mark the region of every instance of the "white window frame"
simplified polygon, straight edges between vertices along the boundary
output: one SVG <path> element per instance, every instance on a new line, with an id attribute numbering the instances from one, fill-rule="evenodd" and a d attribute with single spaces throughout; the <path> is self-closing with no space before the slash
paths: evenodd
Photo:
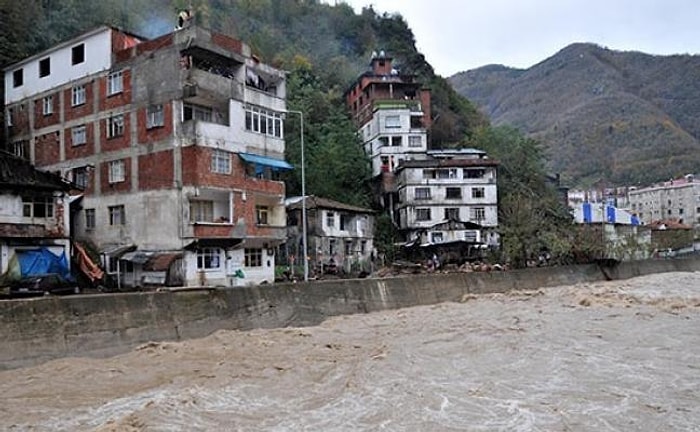
<path id="1" fill-rule="evenodd" d="M 147 125 L 147 129 L 150 129 L 164 126 L 164 109 L 162 104 L 148 106 L 146 111 Z"/>
<path id="2" fill-rule="evenodd" d="M 336 227 L 335 226 L 335 212 L 330 211 L 326 211 L 326 226 L 330 228 Z"/>
<path id="3" fill-rule="evenodd" d="M 244 266 L 248 268 L 261 267 L 263 266 L 263 250 L 260 248 L 244 248 Z"/>
<path id="4" fill-rule="evenodd" d="M 417 200 L 430 200 L 431 198 L 431 189 L 428 187 L 416 187 L 414 190 L 414 199 Z"/>
<path id="5" fill-rule="evenodd" d="M 43 106 L 42 113 L 44 116 L 48 116 L 53 114 L 53 95 L 45 96 L 42 100 Z"/>
<path id="6" fill-rule="evenodd" d="M 12 150 L 14 155 L 15 155 L 23 159 L 28 159 L 28 141 L 26 140 L 19 140 L 21 141 L 16 141 L 12 143 L 13 147 Z"/>
<path id="7" fill-rule="evenodd" d="M 206 222 L 208 223 L 213 222 L 214 218 L 214 205 L 213 201 L 209 200 L 191 200 L 190 203 L 190 223 Z"/>
<path id="8" fill-rule="evenodd" d="M 80 187 L 84 189 L 87 188 L 89 175 L 86 167 L 77 167 L 72 170 L 73 182 L 75 185 Z"/>
<path id="9" fill-rule="evenodd" d="M 224 174 L 231 174 L 231 153 L 223 150 L 217 149 L 213 149 L 211 156 L 211 172 L 215 173 Z"/>
<path id="10" fill-rule="evenodd" d="M 418 135 L 410 135 L 408 138 L 408 147 L 412 148 L 421 147 L 422 147 L 422 137 Z"/>
<path id="11" fill-rule="evenodd" d="M 397 115 L 387 115 L 385 118 L 385 128 L 391 129 L 400 128 L 401 128 L 401 116 Z"/>
<path id="12" fill-rule="evenodd" d="M 108 207 L 109 219 L 109 226 L 122 226 L 126 224 L 125 209 L 125 205 L 117 205 Z"/>
<path id="13" fill-rule="evenodd" d="M 126 181 L 125 180 L 125 160 L 115 160 L 109 162 L 108 173 L 108 183 L 112 184 Z"/>
<path id="14" fill-rule="evenodd" d="M 54 217 L 54 198 L 51 196 L 22 196 L 23 208 L 23 217 L 30 218 L 48 219 Z M 36 216 L 40 209 L 43 209 L 43 216 Z"/>
<path id="15" fill-rule="evenodd" d="M 474 221 L 481 221 L 485 220 L 485 208 L 483 207 L 472 207 L 470 210 L 470 214 L 471 218 L 470 219 Z"/>
<path id="16" fill-rule="evenodd" d="M 256 206 L 256 224 L 259 225 L 269 225 L 270 223 L 270 208 L 267 206 Z"/>
<path id="17" fill-rule="evenodd" d="M 202 248 L 197 251 L 197 271 L 217 271 L 221 269 L 222 263 L 221 254 L 222 256 L 222 249 L 218 248 Z"/>
<path id="18" fill-rule="evenodd" d="M 471 188 L 471 198 L 476 199 L 480 199 L 485 198 L 485 188 L 483 187 L 475 187 Z"/>
<path id="19" fill-rule="evenodd" d="M 73 107 L 85 104 L 86 102 L 86 87 L 83 83 L 83 85 L 77 85 L 72 87 L 72 105 Z"/>
<path id="20" fill-rule="evenodd" d="M 110 96 L 124 92 L 123 91 L 123 71 L 121 70 L 108 74 L 107 96 Z"/>
<path id="21" fill-rule="evenodd" d="M 119 114 L 111 116 L 107 120 L 107 138 L 115 138 L 124 135 L 124 114 Z"/>
<path id="22" fill-rule="evenodd" d="M 260 108 L 248 105 L 245 108 L 245 129 L 250 132 L 258 133 L 269 136 L 278 138 L 282 138 L 284 133 L 281 113 Z"/>
<path id="23" fill-rule="evenodd" d="M 72 138 L 71 142 L 72 146 L 77 146 L 86 144 L 87 140 L 86 129 L 86 125 L 78 125 L 71 128 L 71 138 Z"/>

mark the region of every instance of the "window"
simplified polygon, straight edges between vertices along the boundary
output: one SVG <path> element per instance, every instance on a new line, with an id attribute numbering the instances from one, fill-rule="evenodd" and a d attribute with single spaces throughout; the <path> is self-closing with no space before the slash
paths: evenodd
<path id="1" fill-rule="evenodd" d="M 50 57 L 45 58 L 39 61 L 39 77 L 42 78 L 47 76 L 50 75 Z"/>
<path id="2" fill-rule="evenodd" d="M 215 173 L 226 174 L 231 174 L 231 158 L 230 153 L 225 151 L 216 149 L 212 152 L 211 167 L 211 171 Z"/>
<path id="3" fill-rule="evenodd" d="M 441 169 L 437 170 L 437 178 L 442 179 L 453 179 L 457 178 L 457 170 L 453 168 L 451 169 Z"/>
<path id="4" fill-rule="evenodd" d="M 257 248 L 253 248 L 249 249 L 247 247 L 244 251 L 245 263 L 245 267 L 262 267 L 262 249 Z"/>
<path id="5" fill-rule="evenodd" d="M 444 211 L 444 215 L 446 220 L 460 220 L 459 217 L 459 208 L 445 208 Z"/>
<path id="6" fill-rule="evenodd" d="M 411 147 L 422 147 L 422 141 L 421 136 L 409 136 L 408 139 L 408 146 Z"/>
<path id="7" fill-rule="evenodd" d="M 482 187 L 471 188 L 471 194 L 472 198 L 484 198 L 485 196 L 485 189 Z"/>
<path id="8" fill-rule="evenodd" d="M 85 226 L 87 230 L 91 230 L 95 229 L 96 225 L 96 212 L 94 208 L 92 209 L 85 209 Z"/>
<path id="9" fill-rule="evenodd" d="M 388 128 L 399 128 L 401 127 L 400 116 L 396 115 L 391 115 L 393 116 L 386 116 L 385 119 L 385 127 Z"/>
<path id="10" fill-rule="evenodd" d="M 108 176 L 108 180 L 110 184 L 114 183 L 123 182 L 125 181 L 125 164 L 124 160 L 117 160 L 109 162 Z"/>
<path id="11" fill-rule="evenodd" d="M 268 225 L 269 223 L 269 208 L 266 206 L 256 206 L 256 223 L 259 225 Z"/>
<path id="12" fill-rule="evenodd" d="M 416 211 L 416 221 L 427 221 L 431 220 L 431 209 L 429 208 L 417 208 Z"/>
<path id="13" fill-rule="evenodd" d="M 382 136 L 378 138 L 380 147 L 388 146 L 389 144 L 389 137 L 386 136 Z"/>
<path id="14" fill-rule="evenodd" d="M 113 138 L 121 136 L 124 134 L 124 114 L 119 114 L 111 117 L 107 120 L 107 138 Z"/>
<path id="15" fill-rule="evenodd" d="M 197 251 L 197 270 L 217 270 L 220 268 L 221 262 L 220 258 L 221 254 L 221 249 L 217 248 L 204 248 Z"/>
<path id="16" fill-rule="evenodd" d="M 148 107 L 146 112 L 147 120 L 147 129 L 158 127 L 162 127 L 164 124 L 164 119 L 163 104 L 157 105 L 152 105 Z"/>
<path id="17" fill-rule="evenodd" d="M 418 200 L 427 200 L 431 199 L 431 193 L 430 188 L 416 188 L 415 191 L 415 199 Z"/>
<path id="18" fill-rule="evenodd" d="M 84 104 L 86 101 L 86 90 L 85 85 L 80 85 L 72 87 L 72 106 L 76 106 Z"/>
<path id="19" fill-rule="evenodd" d="M 461 188 L 457 187 L 447 187 L 446 190 L 446 199 L 461 199 L 462 195 L 462 193 Z"/>
<path id="20" fill-rule="evenodd" d="M 86 167 L 77 167 L 72 170 L 73 183 L 78 187 L 83 189 L 87 188 L 88 182 L 88 172 Z"/>
<path id="21" fill-rule="evenodd" d="M 109 222 L 110 226 L 114 226 L 125 225 L 125 210 L 124 205 L 120 205 L 116 206 L 108 206 L 109 214 Z"/>
<path id="22" fill-rule="evenodd" d="M 213 222 L 214 219 L 213 214 L 213 201 L 203 200 L 194 200 L 190 202 L 190 222 L 194 223 L 199 222 Z"/>
<path id="23" fill-rule="evenodd" d="M 350 256 L 352 253 L 352 241 L 350 241 L 346 240 L 344 244 L 344 253 L 346 256 Z"/>
<path id="24" fill-rule="evenodd" d="M 430 234 L 431 238 L 431 242 L 434 243 L 440 243 L 444 241 L 443 232 L 433 232 Z"/>
<path id="25" fill-rule="evenodd" d="M 482 169 L 464 169 L 463 173 L 464 177 L 464 178 L 471 179 L 483 178 L 486 172 Z"/>
<path id="26" fill-rule="evenodd" d="M 245 124 L 246 130 L 279 138 L 283 137 L 282 121 L 282 117 L 280 113 L 246 105 L 245 112 Z"/>
<path id="27" fill-rule="evenodd" d="M 19 69 L 13 72 L 13 87 L 19 87 L 23 85 L 23 69 Z"/>
<path id="28" fill-rule="evenodd" d="M 329 256 L 331 256 L 335 254 L 336 248 L 336 240 L 334 239 L 330 239 L 329 242 Z"/>
<path id="29" fill-rule="evenodd" d="M 54 214 L 54 200 L 52 196 L 22 196 L 23 206 L 23 216 L 31 218 L 51 218 Z"/>
<path id="30" fill-rule="evenodd" d="M 470 219 L 473 220 L 477 221 L 481 221 L 485 219 L 485 209 L 482 207 L 473 207 L 475 208 L 471 208 L 471 215 Z"/>
<path id="31" fill-rule="evenodd" d="M 72 65 L 76 65 L 84 62 L 85 58 L 85 47 L 83 43 L 72 48 Z"/>
<path id="32" fill-rule="evenodd" d="M 44 116 L 47 116 L 53 114 L 53 97 L 51 96 L 47 96 L 43 98 L 43 107 L 42 112 Z"/>
<path id="33" fill-rule="evenodd" d="M 431 169 L 424 169 L 423 172 L 423 179 L 435 179 L 436 177 L 436 171 Z"/>
<path id="34" fill-rule="evenodd" d="M 364 255 L 366 253 L 367 247 L 367 242 L 366 240 L 362 240 L 360 244 L 360 253 Z"/>
<path id="35" fill-rule="evenodd" d="M 335 213 L 331 211 L 327 211 L 326 214 L 326 223 L 327 227 L 334 227 L 335 225 Z"/>
<path id="36" fill-rule="evenodd" d="M 398 147 L 400 147 L 402 144 L 402 137 L 400 136 L 392 136 L 391 139 L 391 146 Z"/>
<path id="37" fill-rule="evenodd" d="M 19 141 L 13 142 L 12 152 L 17 156 L 24 159 L 28 159 L 29 153 L 29 142 L 30 141 L 26 140 Z"/>
<path id="38" fill-rule="evenodd" d="M 184 114 L 183 120 L 197 120 L 207 122 L 212 122 L 213 116 L 213 109 L 210 107 L 188 104 L 184 104 L 183 116 Z"/>
<path id="39" fill-rule="evenodd" d="M 79 125 L 81 126 L 76 126 L 71 129 L 72 137 L 72 145 L 77 146 L 82 145 L 86 143 L 86 125 Z"/>
<path id="40" fill-rule="evenodd" d="M 112 73 L 108 75 L 108 87 L 107 94 L 108 96 L 120 93 L 123 91 L 123 71 L 118 71 Z"/>

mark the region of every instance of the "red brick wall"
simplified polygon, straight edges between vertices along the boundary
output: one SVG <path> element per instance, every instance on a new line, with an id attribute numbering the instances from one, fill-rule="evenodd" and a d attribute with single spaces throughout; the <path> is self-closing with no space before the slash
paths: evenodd
<path id="1" fill-rule="evenodd" d="M 107 138 L 107 131 L 109 127 L 109 118 L 101 120 L 100 137 L 101 141 L 101 152 L 107 152 L 126 148 L 130 146 L 130 139 L 131 135 L 130 130 L 130 116 L 128 112 L 124 112 L 124 130 L 122 135 L 111 138 Z"/>
<path id="2" fill-rule="evenodd" d="M 155 127 L 147 130 L 147 107 L 140 108 L 137 113 L 137 132 L 138 142 L 142 144 L 158 141 L 168 138 L 172 135 L 172 103 L 168 102 L 163 104 L 163 109 L 164 123 L 162 127 Z"/>
<path id="3" fill-rule="evenodd" d="M 230 51 L 240 54 L 242 54 L 242 41 L 217 33 L 212 33 L 211 37 L 213 43 Z"/>
<path id="4" fill-rule="evenodd" d="M 116 183 L 109 183 L 109 166 L 111 161 L 103 162 L 101 165 L 101 173 L 100 177 L 101 191 L 103 195 L 114 193 L 118 193 L 129 192 L 131 189 L 131 158 L 125 158 L 124 161 L 125 165 L 124 169 L 125 175 L 125 181 Z"/>
<path id="5" fill-rule="evenodd" d="M 64 91 L 65 109 L 65 121 L 68 121 L 83 117 L 93 113 L 94 86 L 94 82 L 85 83 L 86 93 L 86 99 L 84 104 L 73 107 L 72 104 L 72 88 L 68 88 Z"/>
<path id="6" fill-rule="evenodd" d="M 36 130 L 48 126 L 53 125 L 58 123 L 60 119 L 60 98 L 58 93 L 50 95 L 52 96 L 52 108 L 53 106 L 52 114 L 48 115 L 43 115 L 43 97 L 39 98 L 34 101 L 34 126 Z"/>
<path id="7" fill-rule="evenodd" d="M 64 130 L 64 142 L 65 160 L 86 157 L 95 154 L 94 123 L 86 123 L 86 143 L 75 146 L 73 146 L 72 137 L 72 128 L 68 128 Z"/>
<path id="8" fill-rule="evenodd" d="M 422 89 L 420 92 L 419 97 L 421 101 L 421 104 L 424 115 L 423 116 L 423 123 L 425 128 L 429 128 L 432 126 L 431 109 L 431 95 L 430 90 L 426 89 Z"/>
<path id="9" fill-rule="evenodd" d="M 153 40 L 143 42 L 137 45 L 136 46 L 137 55 L 147 51 L 150 51 L 158 49 L 169 46 L 173 44 L 173 35 L 174 34 L 170 33 Z"/>
<path id="10" fill-rule="evenodd" d="M 59 143 L 60 136 L 58 132 L 55 132 L 46 134 L 36 137 L 35 142 L 35 166 L 41 166 L 51 165 L 60 162 L 60 141 Z"/>
<path id="11" fill-rule="evenodd" d="M 108 75 L 98 79 L 99 87 L 99 95 L 100 105 L 99 109 L 102 111 L 111 109 L 131 103 L 132 93 L 131 69 L 124 69 L 122 78 L 123 88 L 122 92 L 112 95 L 107 96 L 108 84 Z"/>
<path id="12" fill-rule="evenodd" d="M 173 150 L 165 151 L 139 156 L 138 161 L 138 184 L 140 190 L 147 190 L 167 188 L 174 188 L 174 183 Z"/>
<path id="13" fill-rule="evenodd" d="M 12 111 L 12 124 L 11 135 L 24 134 L 29 133 L 29 113 L 28 108 L 26 103 L 20 103 L 22 104 L 17 104 L 11 107 Z"/>
<path id="14" fill-rule="evenodd" d="M 122 32 L 113 29 L 111 34 L 112 38 L 112 52 L 115 53 L 132 47 L 136 45 L 140 42 L 140 39 Z"/>

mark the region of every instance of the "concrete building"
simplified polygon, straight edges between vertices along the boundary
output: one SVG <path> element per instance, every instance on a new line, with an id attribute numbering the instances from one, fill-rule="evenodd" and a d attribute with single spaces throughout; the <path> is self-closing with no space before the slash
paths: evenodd
<path id="1" fill-rule="evenodd" d="M 285 73 L 259 62 L 244 42 L 184 22 L 182 28 L 151 41 L 112 27 L 100 27 L 11 66 L 5 70 L 7 136 L 14 152 L 42 169 L 60 173 L 85 189 L 82 208 L 75 221 L 76 239 L 90 241 L 100 250 L 105 268 L 123 284 L 139 285 L 151 282 L 142 273 L 155 261 L 160 263 L 156 273 L 172 273 L 174 283 L 189 285 L 239 285 L 273 281 L 275 264 L 274 247 L 285 241 L 284 183 L 276 179 L 280 170 L 292 169 L 283 159 L 285 144 L 283 137 L 283 114 L 286 109 Z"/>
<path id="2" fill-rule="evenodd" d="M 694 175 L 687 175 L 683 177 L 643 188 L 634 189 L 629 191 L 629 207 L 632 212 L 638 215 L 642 222 L 646 224 L 662 220 L 674 220 L 680 223 L 693 226 L 697 232 L 700 228 L 700 180 L 696 179 Z"/>
<path id="3" fill-rule="evenodd" d="M 392 58 L 381 52 L 372 58 L 369 70 L 358 78 L 356 82 L 346 93 L 346 104 L 357 127 L 366 153 L 370 159 L 377 201 L 391 216 L 407 244 L 419 242 L 424 245 L 453 242 L 498 244 L 495 228 L 498 224 L 496 175 L 497 161 L 489 159 L 483 151 L 471 149 L 453 150 L 431 150 L 428 135 L 432 122 L 430 91 L 417 81 L 415 76 L 403 73 L 394 67 Z M 481 225 L 476 229 L 464 229 L 464 224 L 443 224 L 449 220 Z"/>
<path id="4" fill-rule="evenodd" d="M 375 224 L 374 211 L 315 196 L 307 196 L 306 201 L 308 227 L 307 232 L 307 244 L 310 267 L 315 273 L 334 272 L 341 270 L 347 273 L 366 271 L 370 271 L 372 258 L 375 254 L 374 243 L 374 232 Z M 303 266 L 302 212 L 301 196 L 287 199 L 288 230 L 289 240 L 286 246 L 287 258 L 294 257 L 293 261 L 299 266 Z"/>

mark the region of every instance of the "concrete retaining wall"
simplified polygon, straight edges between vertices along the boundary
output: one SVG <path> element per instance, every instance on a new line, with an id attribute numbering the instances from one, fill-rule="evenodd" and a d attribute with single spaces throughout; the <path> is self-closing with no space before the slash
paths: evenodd
<path id="1" fill-rule="evenodd" d="M 126 352 L 143 343 L 151 341 L 171 341 L 202 337 L 220 329 L 246 329 L 317 325 L 330 316 L 376 311 L 461 300 L 465 294 L 493 293 L 613 279 L 622 279 L 654 273 L 674 271 L 700 271 L 700 258 L 630 262 L 607 268 L 591 265 L 541 268 L 503 272 L 418 275 L 384 279 L 339 280 L 301 284 L 286 284 L 241 288 L 208 289 L 185 291 L 75 296 L 0 301 L 0 370 L 32 365 L 51 359 L 72 356 L 108 356 Z"/>

